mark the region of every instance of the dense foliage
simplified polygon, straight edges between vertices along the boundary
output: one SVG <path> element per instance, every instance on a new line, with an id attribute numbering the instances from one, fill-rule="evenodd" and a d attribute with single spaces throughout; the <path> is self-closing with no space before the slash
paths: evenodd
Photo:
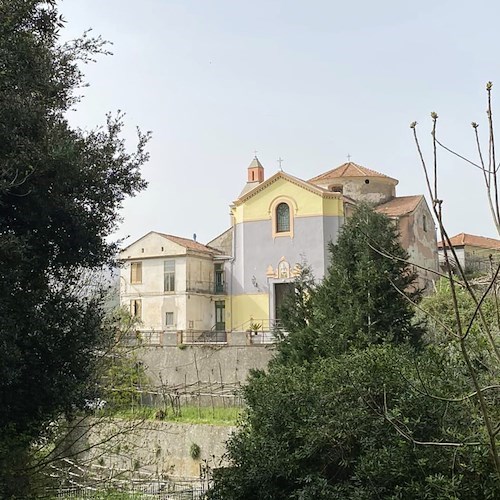
<path id="1" fill-rule="evenodd" d="M 138 349 L 141 345 L 136 333 L 139 320 L 131 315 L 125 308 L 116 308 L 106 319 L 114 326 L 114 330 L 119 333 L 112 348 L 103 358 L 99 366 L 101 375 L 100 381 L 102 402 L 106 414 L 113 414 L 125 410 L 132 411 L 141 404 L 141 390 L 148 387 L 149 381 L 143 362 L 138 357 Z"/>
<path id="2" fill-rule="evenodd" d="M 0 395 L 0 497 L 5 498 L 15 495 L 27 497 L 27 489 L 21 494 L 24 479 L 28 482 L 31 444 L 42 438 L 56 416 L 84 405 L 86 399 L 93 397 L 95 365 L 100 351 L 109 339 L 109 332 L 103 331 L 99 293 L 88 278 L 89 273 L 111 263 L 116 247 L 107 240 L 115 228 L 118 210 L 124 198 L 146 187 L 138 169 L 148 159 L 144 148 L 148 137 L 140 134 L 136 152 L 128 153 L 121 137 L 122 117 L 109 117 L 105 126 L 89 133 L 70 127 L 65 114 L 79 98 L 76 93 L 83 82 L 79 63 L 104 50 L 102 41 L 86 37 L 63 46 L 58 43 L 59 30 L 64 26 L 53 0 L 11 0 L 0 2 Z"/>
<path id="3" fill-rule="evenodd" d="M 386 216 L 375 213 L 368 205 L 360 205 L 353 216 L 343 227 L 337 244 L 330 243 L 331 264 L 321 285 L 315 289 L 310 271 L 306 268 L 298 282 L 295 294 L 283 313 L 284 327 L 290 334 L 282 339 L 278 357 L 279 362 L 310 362 L 315 359 L 374 344 L 389 342 L 419 344 L 423 330 L 413 323 L 413 302 L 419 299 L 421 291 L 415 285 L 416 274 L 406 265 L 408 255 L 398 243 L 396 227 Z"/>
<path id="4" fill-rule="evenodd" d="M 253 372 L 244 393 L 248 407 L 246 417 L 228 445 L 229 466 L 215 471 L 214 486 L 209 495 L 215 499 L 405 499 L 466 499 L 497 498 L 500 492 L 481 422 L 476 398 L 469 396 L 473 391 L 462 359 L 436 342 L 437 331 L 424 337 L 422 326 L 416 326 L 411 305 L 404 295 L 417 299 L 418 291 L 412 288 L 413 275 L 406 267 L 392 222 L 365 207 L 361 207 L 345 224 L 337 243 L 331 247 L 332 264 L 323 282 L 315 288 L 307 272 L 299 282 L 299 286 L 287 313 L 288 336 L 279 343 L 277 356 L 267 372 Z M 444 297 L 426 299 L 425 307 L 445 310 L 439 303 Z M 484 393 L 492 407 L 498 403 L 490 393 Z M 486 370 L 481 381 L 488 385 L 489 375 Z"/>

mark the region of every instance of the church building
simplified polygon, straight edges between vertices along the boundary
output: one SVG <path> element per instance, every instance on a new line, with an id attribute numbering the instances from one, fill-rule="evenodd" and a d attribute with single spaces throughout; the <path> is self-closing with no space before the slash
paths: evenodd
<path id="1" fill-rule="evenodd" d="M 336 242 L 344 220 L 350 215 L 358 202 L 369 202 L 378 211 L 393 219 L 398 226 L 402 245 L 409 253 L 411 262 L 417 266 L 421 286 L 430 286 L 438 267 L 438 258 L 435 226 L 428 206 L 423 195 L 396 197 L 397 180 L 375 171 L 350 162 L 306 181 L 280 171 L 265 180 L 264 168 L 255 156 L 247 170 L 247 181 L 242 191 L 231 206 L 231 224 L 228 230 L 205 245 L 191 240 L 152 231 L 121 251 L 121 303 L 142 320 L 140 330 L 150 344 L 161 344 L 163 331 L 177 331 L 179 344 L 210 341 L 225 342 L 232 332 L 248 332 L 253 341 L 264 341 L 279 321 L 280 304 L 290 290 L 302 264 L 310 266 L 316 279 L 321 280 L 329 264 L 328 243 Z"/>

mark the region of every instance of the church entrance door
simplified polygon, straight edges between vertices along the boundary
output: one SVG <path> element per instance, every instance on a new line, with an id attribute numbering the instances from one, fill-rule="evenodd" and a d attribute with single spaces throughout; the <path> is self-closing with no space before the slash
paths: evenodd
<path id="1" fill-rule="evenodd" d="M 293 293 L 294 289 L 294 283 L 274 283 L 274 290 L 275 318 L 278 323 L 281 319 L 281 310 L 283 303 L 287 296 Z"/>

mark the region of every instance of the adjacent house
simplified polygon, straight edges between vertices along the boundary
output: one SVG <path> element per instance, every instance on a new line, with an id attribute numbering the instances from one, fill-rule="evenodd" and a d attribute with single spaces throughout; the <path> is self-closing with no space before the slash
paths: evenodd
<path id="1" fill-rule="evenodd" d="M 500 260 L 500 240 L 464 233 L 460 233 L 450 238 L 450 242 L 456 254 L 456 259 L 449 250 L 448 255 L 452 269 L 455 269 L 457 261 L 466 273 L 485 273 L 490 272 L 492 263 L 497 265 Z M 438 244 L 440 266 L 445 269 L 444 243 L 441 240 Z M 445 246 L 449 249 L 449 244 Z"/>
<path id="2" fill-rule="evenodd" d="M 120 292 L 121 304 L 130 308 L 131 314 L 141 320 L 138 330 L 149 344 L 160 344 L 162 332 L 184 332 L 183 341 L 190 341 L 185 332 L 190 332 L 197 337 L 205 332 L 226 330 L 225 319 L 225 301 L 226 285 L 224 273 L 224 263 L 226 258 L 217 250 L 192 240 L 152 231 L 121 251 L 120 258 L 122 262 L 120 281 Z"/>
<path id="3" fill-rule="evenodd" d="M 231 205 L 231 226 L 205 246 L 195 241 L 155 232 L 149 233 L 122 251 L 121 302 L 142 320 L 142 330 L 152 343 L 161 343 L 162 332 L 173 331 L 178 333 L 179 342 L 193 342 L 210 340 L 225 341 L 232 332 L 249 332 L 249 342 L 263 341 L 279 320 L 280 305 L 293 286 L 293 282 L 305 262 L 310 266 L 317 280 L 323 277 L 329 264 L 328 243 L 336 241 L 343 223 L 359 201 L 368 202 L 395 221 L 399 228 L 401 241 L 417 268 L 421 285 L 426 286 L 433 280 L 438 267 L 437 246 L 434 223 L 423 195 L 396 197 L 397 180 L 362 166 L 349 162 L 306 181 L 281 171 L 265 179 L 264 168 L 256 156 L 247 169 L 247 181 L 240 194 Z"/>

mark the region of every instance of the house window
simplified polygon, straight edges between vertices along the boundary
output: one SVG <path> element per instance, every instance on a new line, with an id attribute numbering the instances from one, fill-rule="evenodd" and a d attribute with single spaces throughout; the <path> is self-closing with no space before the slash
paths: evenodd
<path id="1" fill-rule="evenodd" d="M 164 261 L 164 292 L 171 292 L 175 291 L 175 260 L 172 259 Z"/>
<path id="2" fill-rule="evenodd" d="M 174 324 L 174 313 L 172 312 L 166 312 L 165 323 L 167 327 L 172 327 Z"/>
<path id="3" fill-rule="evenodd" d="M 287 203 L 282 202 L 277 205 L 276 210 L 276 233 L 285 232 L 290 232 L 290 209 Z"/>
<path id="4" fill-rule="evenodd" d="M 225 302 L 223 301 L 216 301 L 215 304 L 215 330 L 218 331 L 225 331 Z"/>
<path id="5" fill-rule="evenodd" d="M 130 310 L 131 316 L 136 318 L 141 319 L 142 315 L 142 303 L 141 299 L 135 299 L 130 301 Z"/>
<path id="6" fill-rule="evenodd" d="M 223 264 L 215 264 L 215 293 L 223 293 L 225 288 L 224 269 Z"/>
<path id="7" fill-rule="evenodd" d="M 138 284 L 142 283 L 142 262 L 132 262 L 131 265 L 131 276 L 130 278 L 131 284 Z"/>
<path id="8" fill-rule="evenodd" d="M 427 219 L 425 213 L 423 216 L 423 231 L 426 232 L 427 232 Z"/>

